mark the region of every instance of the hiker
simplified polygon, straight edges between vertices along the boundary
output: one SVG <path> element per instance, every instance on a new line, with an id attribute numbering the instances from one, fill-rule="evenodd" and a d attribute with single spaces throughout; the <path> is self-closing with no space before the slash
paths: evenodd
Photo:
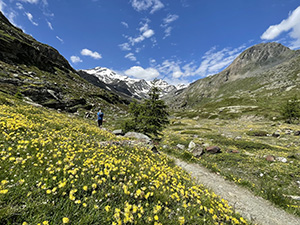
<path id="1" fill-rule="evenodd" d="M 98 127 L 99 126 L 101 128 L 103 121 L 103 117 L 104 115 L 102 111 L 101 110 L 100 108 L 97 114 Z"/>

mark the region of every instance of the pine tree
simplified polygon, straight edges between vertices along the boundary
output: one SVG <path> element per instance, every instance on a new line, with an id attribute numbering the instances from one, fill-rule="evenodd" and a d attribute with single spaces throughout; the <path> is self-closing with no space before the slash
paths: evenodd
<path id="1" fill-rule="evenodd" d="M 150 135 L 158 136 L 164 127 L 169 124 L 167 108 L 163 100 L 162 101 L 159 97 L 160 90 L 156 87 L 153 87 L 149 93 L 149 99 L 145 99 L 140 105 L 137 101 L 133 101 L 129 106 L 129 112 L 132 118 L 128 121 L 126 121 L 123 127 L 124 130 L 127 131 L 131 130 L 139 132 Z"/>
<path id="2" fill-rule="evenodd" d="M 296 123 L 300 118 L 300 103 L 296 96 L 291 99 L 287 100 L 286 104 L 282 106 L 281 110 L 281 114 L 286 123 Z"/>

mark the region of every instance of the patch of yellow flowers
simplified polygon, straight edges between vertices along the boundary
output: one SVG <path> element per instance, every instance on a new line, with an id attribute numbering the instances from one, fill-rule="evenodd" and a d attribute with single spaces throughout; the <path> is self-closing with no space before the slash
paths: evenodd
<path id="1" fill-rule="evenodd" d="M 203 187 L 194 184 L 189 175 L 176 166 L 175 168 L 165 155 L 155 155 L 145 148 L 140 147 L 124 146 L 116 144 L 100 145 L 101 141 L 120 140 L 110 133 L 99 129 L 87 121 L 66 115 L 26 106 L 12 106 L 0 105 L 0 203 L 3 214 L 0 214 L 0 223 L 33 224 L 140 224 L 241 224 L 248 224 L 245 220 L 235 213 L 225 200 L 221 199 Z"/>

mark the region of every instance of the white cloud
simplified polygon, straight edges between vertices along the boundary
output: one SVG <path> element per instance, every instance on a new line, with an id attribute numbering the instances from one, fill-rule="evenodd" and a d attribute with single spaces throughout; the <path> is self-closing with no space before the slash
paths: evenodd
<path id="1" fill-rule="evenodd" d="M 167 27 L 164 32 L 165 34 L 166 35 L 162 38 L 164 39 L 172 34 L 171 33 L 171 32 L 173 28 L 171 27 Z"/>
<path id="2" fill-rule="evenodd" d="M 281 21 L 282 22 L 276 25 L 272 25 L 261 35 L 261 39 L 266 40 L 272 40 L 278 37 L 281 33 L 290 31 L 289 36 L 294 40 L 292 41 L 291 42 L 291 48 L 299 48 L 300 46 L 300 22 L 299 24 L 300 18 L 300 6 L 294 10 L 294 11 L 289 14 L 288 18 Z"/>
<path id="3" fill-rule="evenodd" d="M 64 43 L 63 39 L 58 36 L 55 37 L 63 44 Z"/>
<path id="4" fill-rule="evenodd" d="M 75 56 L 71 56 L 70 58 L 73 64 L 74 63 L 78 63 L 83 62 L 80 58 L 81 57 Z"/>
<path id="5" fill-rule="evenodd" d="M 146 38 L 149 38 L 154 35 L 155 32 L 151 29 L 146 30 L 142 35 Z"/>
<path id="6" fill-rule="evenodd" d="M 169 14 L 166 18 L 163 19 L 163 26 L 167 26 L 169 24 L 173 22 L 179 18 L 179 16 L 174 14 L 174 15 Z"/>
<path id="7" fill-rule="evenodd" d="M 81 51 L 81 55 L 85 56 L 89 56 L 95 59 L 100 59 L 102 58 L 101 54 L 100 54 L 97 52 L 96 51 L 94 52 L 88 49 L 82 49 Z"/>
<path id="8" fill-rule="evenodd" d="M 137 60 L 133 53 L 129 53 L 124 57 L 130 59 L 132 61 L 137 61 Z"/>
<path id="9" fill-rule="evenodd" d="M 33 4 L 36 4 L 40 1 L 38 0 L 19 0 L 22 2 Z"/>
<path id="10" fill-rule="evenodd" d="M 17 4 L 16 2 L 16 5 L 19 10 L 23 10 L 24 8 L 22 4 L 18 2 Z"/>
<path id="11" fill-rule="evenodd" d="M 230 64 L 246 47 L 247 46 L 243 45 L 239 47 L 232 50 L 229 48 L 225 48 L 219 51 L 216 51 L 216 47 L 211 48 L 210 50 L 206 52 L 204 56 L 202 58 L 203 60 L 200 65 L 195 71 L 193 74 L 198 76 L 205 77 L 209 75 L 215 74 L 219 72 Z"/>
<path id="12" fill-rule="evenodd" d="M 2 0 L 0 0 L 0 11 L 3 12 L 3 10 L 6 5 Z"/>
<path id="13" fill-rule="evenodd" d="M 42 0 L 42 3 L 46 6 L 48 6 L 48 4 L 47 0 Z"/>
<path id="14" fill-rule="evenodd" d="M 152 80 L 160 75 L 158 71 L 154 68 L 149 68 L 145 69 L 139 66 L 134 66 L 124 72 L 127 76 L 130 76 L 135 78 L 148 80 Z"/>
<path id="15" fill-rule="evenodd" d="M 139 43 L 143 41 L 144 39 L 145 41 L 145 37 L 142 35 L 141 35 L 136 38 L 129 38 L 130 43 L 131 41 L 132 46 L 133 46 L 137 43 Z"/>
<path id="16" fill-rule="evenodd" d="M 169 14 L 166 18 L 163 19 L 163 24 L 162 22 L 161 27 L 165 28 L 164 32 L 165 34 L 166 35 L 162 38 L 164 39 L 169 36 L 171 35 L 171 30 L 172 32 L 173 27 L 170 26 L 170 22 L 171 23 L 175 21 L 179 18 L 179 16 L 174 14 L 174 15 Z"/>
<path id="17" fill-rule="evenodd" d="M 124 27 L 129 28 L 129 25 L 125 22 L 122 21 L 121 23 Z"/>
<path id="18" fill-rule="evenodd" d="M 137 11 L 139 12 L 141 11 L 145 11 L 151 8 L 151 9 L 150 13 L 152 14 L 157 11 L 163 8 L 164 7 L 163 3 L 159 0 L 131 0 L 132 7 Z"/>
<path id="19" fill-rule="evenodd" d="M 140 33 L 137 37 L 131 37 L 123 35 L 128 39 L 128 42 L 119 45 L 119 47 L 124 51 L 130 51 L 132 47 L 139 43 L 143 42 L 145 40 L 151 38 L 149 39 L 153 42 L 155 42 L 155 39 L 153 39 L 153 35 L 155 34 L 154 30 L 150 29 L 148 23 L 151 21 L 149 20 L 147 18 L 145 23 L 140 23 L 141 27 L 138 29 Z M 137 48 L 136 52 L 139 52 L 141 49 L 142 48 Z"/>
<path id="20" fill-rule="evenodd" d="M 152 14 L 157 11 L 163 8 L 164 8 L 164 6 L 162 2 L 158 0 L 153 0 L 153 6 L 151 11 L 149 12 Z"/>
<path id="21" fill-rule="evenodd" d="M 218 73 L 227 67 L 247 46 L 243 45 L 234 49 L 230 48 L 225 48 L 218 51 L 216 47 L 212 48 L 203 55 L 201 63 L 197 63 L 194 61 L 188 63 L 184 63 L 179 60 L 166 60 L 162 63 L 157 65 L 155 60 L 150 59 L 150 65 L 157 70 L 158 70 L 161 75 L 164 76 L 164 79 L 173 84 L 183 83 L 187 83 L 187 78 L 190 77 L 197 76 L 197 78 L 204 77 L 214 74 Z"/>
<path id="22" fill-rule="evenodd" d="M 119 47 L 122 49 L 120 50 L 126 51 L 130 51 L 131 49 L 130 44 L 128 43 L 122 43 L 124 44 L 120 44 Z"/>
<path id="23" fill-rule="evenodd" d="M 52 30 L 54 30 L 52 24 L 48 21 L 47 20 L 48 27 Z"/>
<path id="24" fill-rule="evenodd" d="M 38 23 L 37 23 L 33 21 L 33 17 L 31 13 L 27 12 L 25 13 L 27 17 L 32 24 L 36 26 L 38 26 Z"/>
<path id="25" fill-rule="evenodd" d="M 166 75 L 173 77 L 171 78 L 176 78 L 176 79 L 182 76 L 183 74 L 183 73 L 180 68 L 181 61 L 172 61 L 166 60 L 162 63 L 163 64 L 158 66 L 158 70 L 162 73 Z"/>

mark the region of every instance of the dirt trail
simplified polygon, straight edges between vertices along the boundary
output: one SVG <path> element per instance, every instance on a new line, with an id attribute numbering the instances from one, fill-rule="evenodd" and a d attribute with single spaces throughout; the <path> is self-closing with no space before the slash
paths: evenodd
<path id="1" fill-rule="evenodd" d="M 241 215 L 256 224 L 263 225 L 300 225 L 300 218 L 291 215 L 280 209 L 275 207 L 269 202 L 265 200 L 260 197 L 255 196 L 249 191 L 243 188 L 239 187 L 233 183 L 226 180 L 220 176 L 216 174 L 211 172 L 197 164 L 190 164 L 175 158 L 171 156 L 175 161 L 175 165 L 182 167 L 186 171 L 200 184 L 202 184 L 208 188 L 209 188 L 216 194 L 227 200 L 230 205 Z"/>

